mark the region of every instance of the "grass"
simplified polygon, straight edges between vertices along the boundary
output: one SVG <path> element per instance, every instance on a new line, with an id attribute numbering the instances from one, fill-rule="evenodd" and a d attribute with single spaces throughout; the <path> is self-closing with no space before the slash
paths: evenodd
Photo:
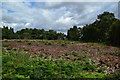
<path id="1" fill-rule="evenodd" d="M 77 41 L 63 40 L 41 40 L 35 39 L 31 40 L 33 39 L 27 40 L 26 39 L 20 40 L 5 40 L 7 39 L 4 40 L 2 41 L 9 42 L 9 41 L 21 43 L 22 42 L 36 42 L 49 43 L 53 43 L 54 42 L 62 44 L 80 44 L 78 43 L 82 44 L 85 43 L 81 41 Z M 87 43 L 87 45 L 92 46 L 108 46 L 104 43 Z"/>
<path id="2" fill-rule="evenodd" d="M 22 42 L 40 42 L 44 43 L 49 42 L 54 42 L 62 44 L 62 43 L 67 44 L 78 44 L 81 43 L 79 44 L 86 43 L 86 42 L 81 41 L 77 41 L 63 40 L 48 40 L 42 39 L 44 40 L 34 39 L 26 39 L 18 40 L 20 39 L 16 40 L 18 39 L 14 40 L 9 40 L 5 39 L 1 41 L 8 42 L 9 42 L 9 41 L 21 43 Z M 90 46 L 107 46 L 107 44 L 103 43 L 94 43 L 88 42 L 87 44 Z"/>
<path id="3" fill-rule="evenodd" d="M 2 47 L 9 47 L 9 45 L 2 45 Z"/>
<path id="4" fill-rule="evenodd" d="M 102 43 L 87 43 L 87 45 L 92 46 L 108 46 L 106 44 Z"/>
<path id="5" fill-rule="evenodd" d="M 81 42 L 79 41 L 75 41 L 63 40 L 41 40 L 35 39 L 31 40 L 33 39 L 28 40 L 24 39 L 20 40 L 5 40 L 7 39 L 1 41 L 9 42 L 9 41 L 21 43 L 22 42 L 42 42 L 44 43 L 49 42 L 53 42 L 60 43 L 63 44 L 61 43 L 70 44 L 76 44 Z"/>
<path id="6" fill-rule="evenodd" d="M 23 51 L 28 51 L 28 49 L 26 48 L 22 48 Z"/>
<path id="7" fill-rule="evenodd" d="M 113 52 L 106 52 L 96 53 L 98 54 L 109 55 L 107 54 L 111 55 L 120 56 L 120 51 L 115 51 Z"/>
<path id="8" fill-rule="evenodd" d="M 89 51 L 86 49 L 79 49 L 82 51 Z"/>
<path id="9" fill-rule="evenodd" d="M 21 43 L 23 41 L 19 40 L 15 42 Z"/>

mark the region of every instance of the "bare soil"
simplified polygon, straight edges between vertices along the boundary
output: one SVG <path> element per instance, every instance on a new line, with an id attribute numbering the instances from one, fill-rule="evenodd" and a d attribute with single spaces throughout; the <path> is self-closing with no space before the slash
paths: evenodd
<path id="1" fill-rule="evenodd" d="M 110 68 L 111 72 L 116 71 L 114 70 L 119 70 L 120 68 L 120 55 L 117 55 L 103 54 L 100 53 L 107 53 L 120 52 L 120 48 L 119 47 L 105 46 L 91 46 L 86 43 L 69 44 L 65 44 L 63 45 L 60 43 L 54 42 L 50 42 L 50 44 L 47 43 L 47 44 L 44 42 L 21 42 L 9 41 L 7 42 L 3 42 L 3 45 L 8 45 L 10 49 L 11 48 L 15 48 L 19 51 L 23 51 L 23 50 L 32 54 L 37 54 L 35 55 L 41 54 L 45 54 L 54 56 L 63 55 L 65 53 L 73 53 L 73 52 L 77 53 L 81 55 L 89 55 L 89 57 L 93 60 L 94 60 L 99 63 L 100 67 L 101 66 L 107 65 Z"/>

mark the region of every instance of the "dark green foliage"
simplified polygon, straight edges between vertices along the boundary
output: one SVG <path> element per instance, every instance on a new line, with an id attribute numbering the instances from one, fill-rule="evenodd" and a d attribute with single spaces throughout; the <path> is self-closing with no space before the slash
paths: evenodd
<path id="1" fill-rule="evenodd" d="M 2 47 L 9 47 L 9 45 L 2 45 Z"/>
<path id="2" fill-rule="evenodd" d="M 18 34 L 18 38 L 21 39 L 44 39 L 51 40 L 64 39 L 65 35 L 61 33 L 57 33 L 56 31 L 52 30 L 46 31 L 43 29 L 29 29 L 25 28 L 27 29 L 22 29 L 21 31 L 17 31 L 16 34 L 17 36 Z M 59 35 L 60 35 L 60 36 L 59 37 Z"/>
<path id="3" fill-rule="evenodd" d="M 108 36 L 108 40 L 109 40 L 111 44 L 115 45 L 120 46 L 120 20 L 115 20 L 117 21 L 113 23 L 110 27 L 109 33 Z"/>
<path id="4" fill-rule="evenodd" d="M 51 43 L 47 42 L 46 41 L 45 45 L 53 45 Z"/>
<path id="5" fill-rule="evenodd" d="M 57 38 L 57 32 L 53 30 L 49 30 L 46 34 L 46 36 L 47 34 L 46 39 L 51 40 L 56 40 Z"/>
<path id="6" fill-rule="evenodd" d="M 16 42 L 20 43 L 23 41 L 19 40 Z"/>
<path id="7" fill-rule="evenodd" d="M 98 15 L 98 19 L 102 20 L 103 18 L 105 20 L 114 18 L 115 17 L 113 13 L 105 12 L 102 14 Z"/>
<path id="8" fill-rule="evenodd" d="M 57 39 L 60 40 L 65 40 L 66 38 L 66 36 L 62 33 L 57 33 Z"/>
<path id="9" fill-rule="evenodd" d="M 64 43 L 62 44 L 60 45 L 62 46 L 68 46 Z"/>
<path id="10" fill-rule="evenodd" d="M 12 50 L 12 48 L 7 48 L 7 50 Z"/>
<path id="11" fill-rule="evenodd" d="M 28 45 L 32 45 L 32 43 L 27 43 Z"/>
<path id="12" fill-rule="evenodd" d="M 64 40 L 66 36 L 62 33 L 57 33 L 56 31 L 52 30 L 46 31 L 43 29 L 27 29 L 29 28 L 23 29 L 21 30 L 16 32 L 16 33 L 13 32 L 13 28 L 8 29 L 10 28 L 4 26 L 2 29 L 2 35 L 3 39 L 41 39 L 54 40 L 58 40 L 56 39 L 60 40 Z"/>
<path id="13" fill-rule="evenodd" d="M 82 33 L 81 31 L 82 35 L 82 40 L 88 42 L 95 42 L 96 41 L 97 43 L 98 39 L 98 35 L 97 30 L 95 27 L 94 28 L 92 24 L 88 25 L 86 25 L 86 26 L 82 28 Z"/>
<path id="14" fill-rule="evenodd" d="M 100 42 L 104 43 L 103 42 L 105 43 L 112 44 L 120 46 L 120 25 L 119 27 L 120 23 L 120 20 L 116 19 L 113 13 L 105 12 L 102 14 L 98 15 L 98 18 L 94 23 L 84 26 L 81 31 L 82 36 L 81 37 L 82 40 L 88 42 Z"/>
<path id="15" fill-rule="evenodd" d="M 13 28 L 8 28 L 7 26 L 3 26 L 2 31 L 2 39 L 13 39 L 14 37 L 14 32 Z"/>
<path id="16" fill-rule="evenodd" d="M 68 40 L 79 40 L 80 38 L 80 28 L 77 28 L 77 26 L 72 26 L 74 27 L 69 29 L 71 30 L 68 30 L 67 35 Z"/>
<path id="17" fill-rule="evenodd" d="M 82 32 L 82 36 L 83 34 L 82 38 L 83 40 L 93 42 L 105 42 L 106 41 L 108 36 L 108 32 L 110 28 L 110 27 L 115 20 L 116 20 L 113 13 L 105 12 L 102 14 L 98 15 L 98 19 L 93 23 L 89 25 L 85 25 L 87 26 L 83 27 Z"/>

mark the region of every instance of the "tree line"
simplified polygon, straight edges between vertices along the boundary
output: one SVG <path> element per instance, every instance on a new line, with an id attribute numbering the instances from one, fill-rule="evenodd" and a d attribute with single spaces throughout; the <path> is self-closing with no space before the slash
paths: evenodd
<path id="1" fill-rule="evenodd" d="M 64 40 L 66 37 L 67 36 L 62 33 L 57 33 L 56 31 L 52 30 L 46 31 L 43 29 L 38 29 L 34 28 L 36 29 L 30 29 L 32 28 L 28 29 L 28 28 L 20 30 L 21 31 L 14 32 L 14 29 L 13 28 L 9 28 L 5 26 L 3 26 L 2 31 L 2 39 L 40 39 L 55 40 Z"/>
<path id="2" fill-rule="evenodd" d="M 63 40 L 67 39 L 70 40 L 74 40 L 78 41 L 79 40 L 86 42 L 104 42 L 108 44 L 116 45 L 120 46 L 120 20 L 116 18 L 114 14 L 109 12 L 105 12 L 103 13 L 98 15 L 96 21 L 92 22 L 94 23 L 88 24 L 87 24 L 81 28 L 80 27 L 78 28 L 77 26 L 73 26 L 73 28 L 71 28 L 67 31 L 67 35 L 66 35 L 62 33 L 57 33 L 56 31 L 52 30 L 46 31 L 43 29 L 28 29 L 28 28 L 20 30 L 15 33 L 13 28 L 9 28 L 5 26 L 2 29 L 2 39 L 40 39 L 57 40 Z"/>

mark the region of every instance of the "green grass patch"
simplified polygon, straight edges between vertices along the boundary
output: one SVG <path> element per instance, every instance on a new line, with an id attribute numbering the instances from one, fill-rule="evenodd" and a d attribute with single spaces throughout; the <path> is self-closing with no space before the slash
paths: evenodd
<path id="1" fill-rule="evenodd" d="M 79 49 L 82 51 L 88 51 L 88 49 Z"/>
<path id="2" fill-rule="evenodd" d="M 22 48 L 23 51 L 28 51 L 28 49 L 26 48 Z"/>
<path id="3" fill-rule="evenodd" d="M 102 43 L 87 43 L 87 45 L 92 46 L 108 46 L 106 44 Z"/>
<path id="4" fill-rule="evenodd" d="M 78 53 L 74 52 L 72 53 L 64 53 L 65 56 L 75 57 L 80 58 L 88 59 L 90 57 L 87 55 L 79 55 Z"/>
<path id="5" fill-rule="evenodd" d="M 17 42 L 20 43 L 24 41 L 19 40 L 15 42 Z"/>
<path id="6" fill-rule="evenodd" d="M 2 45 L 2 47 L 9 47 L 9 45 Z"/>

